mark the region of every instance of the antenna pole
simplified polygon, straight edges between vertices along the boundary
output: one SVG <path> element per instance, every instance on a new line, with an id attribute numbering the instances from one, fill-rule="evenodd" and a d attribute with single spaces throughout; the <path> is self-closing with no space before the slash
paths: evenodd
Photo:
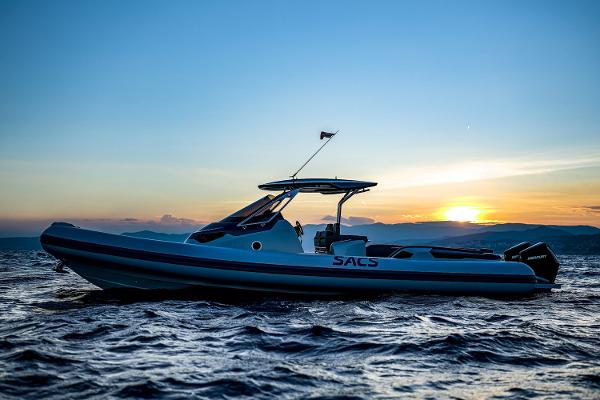
<path id="1" fill-rule="evenodd" d="M 327 139 L 324 144 L 319 147 L 315 153 L 311 155 L 308 159 L 295 173 L 290 176 L 290 178 L 295 179 L 296 179 L 297 174 L 317 155 L 333 138 L 339 131 L 339 130 L 334 133 L 334 134 L 327 138 Z"/>

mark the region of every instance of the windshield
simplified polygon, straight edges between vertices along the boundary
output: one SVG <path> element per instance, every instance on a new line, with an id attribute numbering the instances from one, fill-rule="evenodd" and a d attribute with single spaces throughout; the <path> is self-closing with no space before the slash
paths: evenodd
<path id="1" fill-rule="evenodd" d="M 232 219 L 246 218 L 251 215 L 262 207 L 263 207 L 273 200 L 276 197 L 272 195 L 268 195 L 252 203 L 230 215 L 223 220 L 224 221 Z M 265 212 L 269 211 L 268 208 Z"/>

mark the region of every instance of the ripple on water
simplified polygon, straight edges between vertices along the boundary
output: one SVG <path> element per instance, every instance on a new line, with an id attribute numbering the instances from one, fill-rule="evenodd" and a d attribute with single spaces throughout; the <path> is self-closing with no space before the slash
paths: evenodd
<path id="1" fill-rule="evenodd" d="M 72 331 L 67 333 L 62 336 L 62 339 L 67 340 L 88 340 L 104 336 L 112 332 L 126 327 L 126 325 L 118 325 L 114 326 L 106 325 L 99 325 L 90 330 L 78 331 Z"/>
<path id="2" fill-rule="evenodd" d="M 15 363 L 24 364 L 28 363 L 45 364 L 55 365 L 59 366 L 72 365 L 79 363 L 79 361 L 74 359 L 62 357 L 57 355 L 46 352 L 42 352 L 31 349 L 25 349 L 9 353 L 2 357 L 3 360 Z"/>
<path id="3" fill-rule="evenodd" d="M 128 385 L 119 390 L 115 395 L 118 397 L 146 398 L 158 398 L 166 394 L 156 383 L 151 380 L 146 381 L 141 383 L 136 383 Z"/>

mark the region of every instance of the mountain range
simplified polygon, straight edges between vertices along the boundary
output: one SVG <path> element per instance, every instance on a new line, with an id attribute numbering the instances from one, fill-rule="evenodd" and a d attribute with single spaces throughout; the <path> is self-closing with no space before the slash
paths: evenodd
<path id="1" fill-rule="evenodd" d="M 449 222 L 422 222 L 418 223 L 408 223 L 390 224 L 376 223 L 342 227 L 343 233 L 369 236 L 370 241 L 388 243 L 492 248 L 499 253 L 515 244 L 525 241 L 533 243 L 541 241 L 547 242 L 558 254 L 600 254 L 600 229 L 592 226 L 581 225 L 575 226 L 542 225 L 515 223 L 493 224 L 484 224 Z M 41 250 L 38 237 L 20 237 L 18 238 L 0 238 L 0 249 Z M 162 233 L 146 230 L 144 231 L 124 233 L 122 235 L 160 240 L 180 242 L 184 241 L 189 234 L 180 234 Z M 317 231 L 325 229 L 325 224 L 307 224 L 304 228 L 305 232 L 303 246 L 306 251 L 313 251 L 312 239 Z"/>
<path id="2" fill-rule="evenodd" d="M 600 228 L 585 225 L 569 226 L 527 224 L 521 223 L 483 224 L 452 222 L 422 222 L 418 223 L 385 224 L 381 223 L 342 227 L 343 233 L 347 234 L 364 235 L 374 242 L 394 243 L 406 245 L 411 244 L 461 247 L 490 248 L 499 253 L 516 244 L 526 241 L 533 244 L 541 241 L 546 242 L 559 254 L 600 254 Z M 326 229 L 324 224 L 317 225 L 305 225 L 304 230 L 306 239 L 304 245 L 306 251 L 313 251 L 312 239 L 316 231 Z"/>

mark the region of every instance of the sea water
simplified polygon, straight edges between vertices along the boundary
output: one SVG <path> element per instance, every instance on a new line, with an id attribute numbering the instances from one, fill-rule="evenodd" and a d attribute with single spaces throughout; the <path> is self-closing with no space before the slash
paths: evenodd
<path id="1" fill-rule="evenodd" d="M 333 299 L 287 298 L 283 296 L 208 295 L 198 290 L 167 294 L 161 293 L 140 294 L 103 292 L 73 273 L 58 273 L 51 270 L 55 260 L 43 252 L 1 252 L 0 257 L 0 399 L 87 397 L 179 398 L 407 398 L 600 398 L 600 256 L 562 256 L 558 280 L 563 289 L 515 299 L 407 294 L 389 294 L 376 297 Z"/>

